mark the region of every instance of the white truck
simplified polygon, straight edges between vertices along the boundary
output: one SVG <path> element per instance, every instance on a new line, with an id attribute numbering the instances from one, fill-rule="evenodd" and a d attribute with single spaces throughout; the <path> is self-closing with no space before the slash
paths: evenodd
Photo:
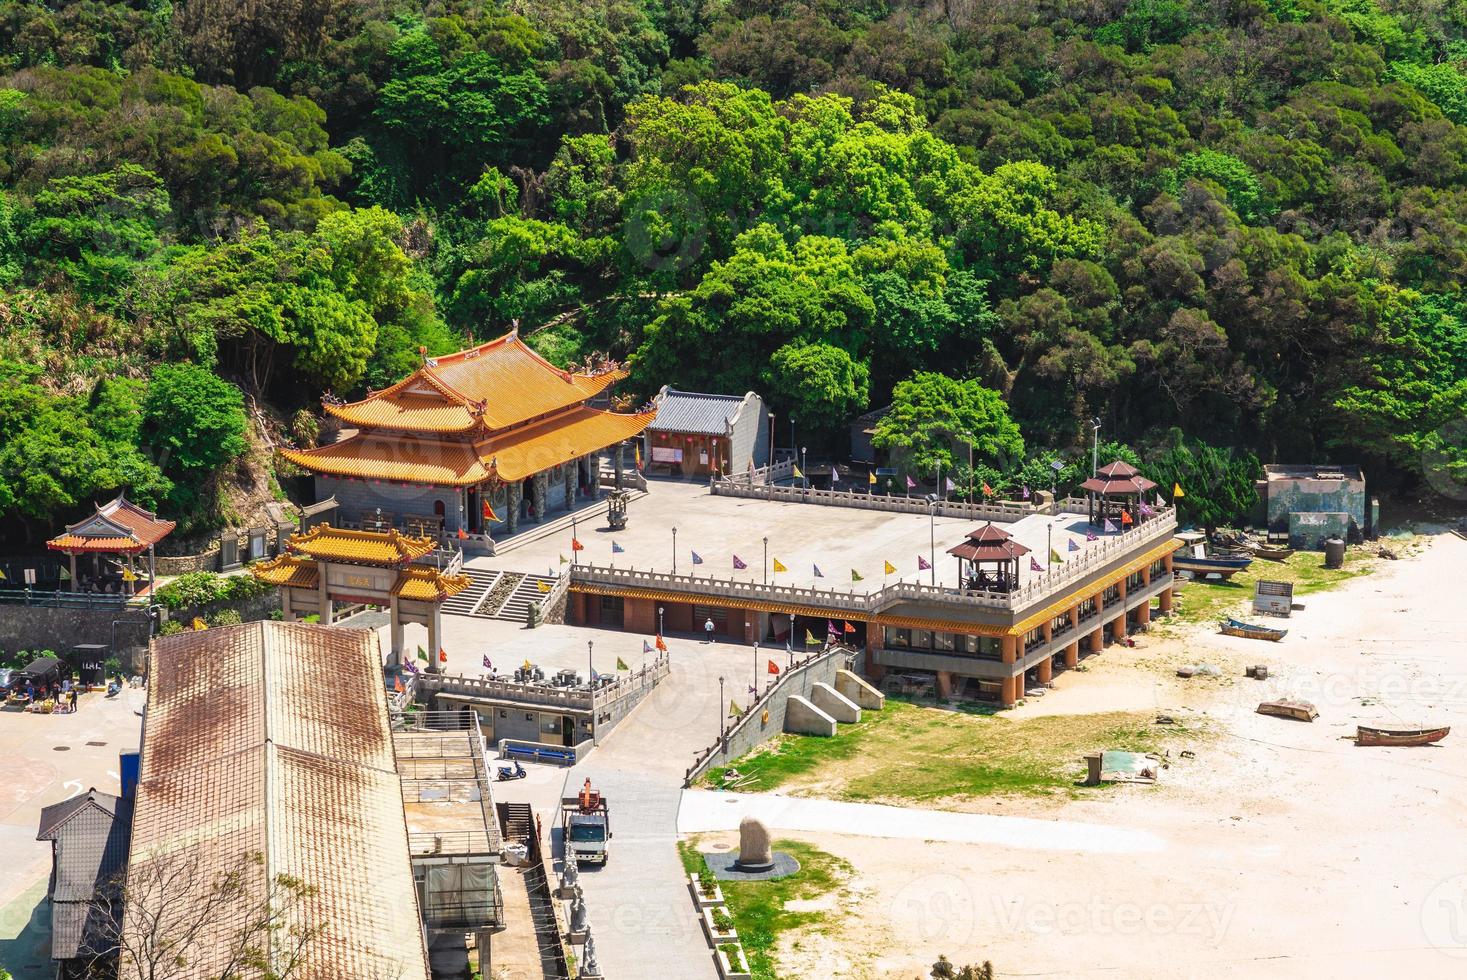
<path id="1" fill-rule="evenodd" d="M 591 787 L 590 780 L 586 779 L 579 796 L 562 797 L 561 815 L 563 848 L 566 860 L 604 864 L 608 857 L 609 842 L 612 835 L 609 825 L 609 808 L 605 799 Z"/>

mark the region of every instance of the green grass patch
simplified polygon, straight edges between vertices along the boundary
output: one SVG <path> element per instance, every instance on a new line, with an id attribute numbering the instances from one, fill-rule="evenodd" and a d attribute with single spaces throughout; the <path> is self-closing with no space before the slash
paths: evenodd
<path id="1" fill-rule="evenodd" d="M 1181 741 L 1205 735 L 1205 730 L 1186 725 L 1156 726 L 1151 713 L 1119 712 L 1013 720 L 1005 715 L 957 711 L 889 698 L 883 710 L 864 712 L 861 724 L 841 726 L 833 738 L 784 734 L 731 766 L 752 779 L 738 784 L 740 791 L 759 792 L 778 788 L 805 789 L 822 796 L 855 801 L 899 800 L 941 807 L 943 802 L 995 795 L 1075 795 L 1102 790 L 1078 785 L 1085 773 L 1084 754 L 1102 749 L 1158 753 Z M 715 769 L 706 777 L 705 785 L 723 786 L 724 769 Z"/>
<path id="2" fill-rule="evenodd" d="M 786 878 L 769 881 L 719 882 L 752 975 L 759 980 L 778 980 L 774 955 L 781 935 L 791 931 L 808 932 L 821 930 L 829 913 L 822 910 L 791 911 L 785 908 L 788 902 L 816 900 L 840 891 L 855 871 L 846 861 L 805 843 L 788 840 L 775 840 L 773 849 L 791 854 L 800 864 L 800 871 Z M 678 843 L 681 860 L 688 873 L 695 873 L 706 866 L 698 849 L 698 837 Z"/>
<path id="3" fill-rule="evenodd" d="M 1189 624 L 1211 622 L 1249 610 L 1256 583 L 1261 579 L 1294 583 L 1296 596 L 1326 591 L 1352 579 L 1372 573 L 1377 561 L 1374 555 L 1357 548 L 1347 549 L 1344 566 L 1340 569 L 1326 569 L 1322 552 L 1298 552 L 1283 562 L 1255 559 L 1249 567 L 1226 580 L 1197 579 L 1184 584 L 1171 623 Z"/>

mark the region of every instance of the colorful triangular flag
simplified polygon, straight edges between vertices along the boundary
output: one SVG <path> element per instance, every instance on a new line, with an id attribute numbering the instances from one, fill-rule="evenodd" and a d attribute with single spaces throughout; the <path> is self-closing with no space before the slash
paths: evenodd
<path id="1" fill-rule="evenodd" d="M 571 550 L 574 552 L 578 552 L 584 550 L 584 546 L 578 539 L 573 537 L 571 545 Z"/>
<path id="2" fill-rule="evenodd" d="M 945 491 L 950 494 L 955 491 L 955 486 L 950 477 L 945 479 Z"/>
<path id="3" fill-rule="evenodd" d="M 493 668 L 492 662 L 487 654 L 482 656 L 482 664 L 485 669 L 492 672 Z"/>
<path id="4" fill-rule="evenodd" d="M 468 535 L 463 527 L 459 527 L 456 532 L 458 540 L 466 540 Z"/>
<path id="5" fill-rule="evenodd" d="M 67 568 L 63 567 L 59 568 L 60 581 L 70 581 L 71 577 Z M 0 571 L 0 581 L 5 581 L 5 576 L 3 571 Z"/>
<path id="6" fill-rule="evenodd" d="M 653 652 L 653 648 L 651 644 L 644 639 L 643 647 L 643 651 L 644 655 L 648 654 Z"/>
<path id="7" fill-rule="evenodd" d="M 484 521 L 498 523 L 499 519 L 488 499 L 482 500 L 482 517 Z"/>
<path id="8" fill-rule="evenodd" d="M 658 651 L 667 652 L 667 647 L 661 634 L 657 634 L 655 644 Z"/>
<path id="9" fill-rule="evenodd" d="M 731 699 L 729 707 L 729 716 L 734 717 L 739 717 L 744 713 L 744 709 L 737 705 L 737 703 Z"/>
<path id="10" fill-rule="evenodd" d="M 1030 566 L 1031 571 L 1043 571 L 1043 567 L 1039 565 L 1036 559 L 1031 556 Z"/>
<path id="11" fill-rule="evenodd" d="M 443 648 L 440 648 L 438 656 L 439 656 L 439 663 L 447 663 L 448 659 L 446 652 Z"/>
<path id="12" fill-rule="evenodd" d="M 859 582 L 863 580 L 863 578 L 856 569 L 851 569 L 851 582 Z"/>
<path id="13" fill-rule="evenodd" d="M 394 677 L 394 691 L 398 693 L 403 693 L 405 689 L 402 683 L 401 676 L 399 675 Z"/>
<path id="14" fill-rule="evenodd" d="M 888 575 L 897 573 L 897 569 L 890 561 L 884 561 L 884 573 Z"/>
<path id="15" fill-rule="evenodd" d="M 129 583 L 137 581 L 137 575 L 130 569 L 124 568 L 121 577 L 122 581 Z"/>
<path id="16" fill-rule="evenodd" d="M 804 642 L 806 646 L 816 646 L 820 645 L 820 641 L 816 639 L 812 632 L 807 629 L 805 636 Z"/>
<path id="17" fill-rule="evenodd" d="M 695 565 L 699 565 L 704 563 L 703 558 L 695 551 L 691 551 L 692 559 L 692 563 Z"/>
<path id="18" fill-rule="evenodd" d="M 743 570 L 747 569 L 747 564 L 740 559 L 737 555 L 732 555 L 732 562 L 734 570 Z"/>
<path id="19" fill-rule="evenodd" d="M 410 660 L 404 660 L 402 667 L 410 673 L 415 675 L 419 673 L 419 668 Z"/>
<path id="20" fill-rule="evenodd" d="M 625 548 L 617 542 L 613 540 L 611 549 L 613 554 L 625 553 Z"/>
<path id="21" fill-rule="evenodd" d="M 1122 526 L 1133 524 L 1134 520 L 1128 510 L 1123 510 L 1121 516 L 1121 522 Z"/>
<path id="22" fill-rule="evenodd" d="M 417 649 L 417 659 L 427 662 L 430 660 L 429 656 L 424 647 L 420 646 Z"/>
<path id="23" fill-rule="evenodd" d="M 1185 492 L 1178 482 L 1174 482 L 1173 498 L 1180 498 L 1186 496 Z"/>
<path id="24" fill-rule="evenodd" d="M 916 488 L 917 485 L 910 475 L 906 475 L 906 485 L 909 490 Z"/>
<path id="25" fill-rule="evenodd" d="M 792 473 L 795 478 L 803 479 L 803 474 L 797 464 L 792 464 Z"/>
<path id="26" fill-rule="evenodd" d="M 1026 500 L 1030 499 L 1031 495 L 1030 489 L 1026 484 L 1022 488 L 1022 499 Z"/>
<path id="27" fill-rule="evenodd" d="M 868 474 L 868 481 L 869 485 L 874 486 L 877 482 L 877 478 L 874 470 L 870 470 Z"/>
<path id="28" fill-rule="evenodd" d="M 1098 540 L 1097 536 L 1093 530 L 1087 530 L 1086 537 L 1087 542 L 1093 542 Z"/>
<path id="29" fill-rule="evenodd" d="M 843 632 L 846 634 L 854 634 L 856 631 L 855 627 L 847 621 L 843 621 Z"/>
<path id="30" fill-rule="evenodd" d="M 776 573 L 788 571 L 787 567 L 781 563 L 777 557 L 773 559 L 772 566 L 774 572 Z"/>
<path id="31" fill-rule="evenodd" d="M 982 485 L 982 492 L 985 497 L 990 497 L 994 495 L 994 489 L 985 481 Z"/>
<path id="32" fill-rule="evenodd" d="M 1049 563 L 1062 563 L 1063 560 L 1055 549 L 1051 548 L 1049 552 Z"/>
<path id="33" fill-rule="evenodd" d="M 194 631 L 203 631 L 209 629 L 207 624 L 201 617 L 196 617 L 192 620 L 191 627 Z"/>
<path id="34" fill-rule="evenodd" d="M 817 578 L 824 577 L 823 574 L 817 565 L 812 564 L 813 572 L 813 577 Z"/>
<path id="35" fill-rule="evenodd" d="M 552 591 L 552 587 L 545 581 L 542 580 L 537 582 L 537 590 L 541 593 L 548 593 Z"/>
<path id="36" fill-rule="evenodd" d="M 1105 533 L 1112 533 L 1118 531 L 1118 529 L 1110 519 L 1106 518 L 1103 526 Z"/>
<path id="37" fill-rule="evenodd" d="M 559 556 L 559 564 L 563 565 L 568 563 L 568 559 L 561 553 Z"/>
<path id="38" fill-rule="evenodd" d="M 931 563 L 926 559 L 919 555 L 918 558 L 918 566 L 919 570 L 930 570 L 932 567 Z"/>
<path id="39" fill-rule="evenodd" d="M 838 471 L 834 465 L 832 465 L 831 470 L 831 478 L 832 484 L 838 483 L 840 478 Z"/>
<path id="40" fill-rule="evenodd" d="M 638 471 L 643 470 L 643 460 L 640 443 L 634 446 L 634 456 L 635 466 Z"/>
<path id="41" fill-rule="evenodd" d="M 1081 550 L 1078 544 L 1072 539 L 1067 542 L 1067 551 L 1074 552 Z"/>
<path id="42" fill-rule="evenodd" d="M 616 669 L 619 671 L 625 671 L 630 669 L 628 665 L 624 662 L 622 658 L 618 657 L 616 661 Z"/>
<path id="43" fill-rule="evenodd" d="M 772 660 L 767 660 L 767 673 L 771 675 L 779 675 L 781 672 L 777 664 Z"/>

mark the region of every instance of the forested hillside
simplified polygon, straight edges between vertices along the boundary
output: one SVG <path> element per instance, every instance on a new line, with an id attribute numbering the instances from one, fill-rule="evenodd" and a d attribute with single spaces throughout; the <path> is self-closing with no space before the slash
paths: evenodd
<path id="1" fill-rule="evenodd" d="M 519 325 L 544 352 L 562 364 L 603 352 L 629 361 L 639 394 L 663 385 L 764 393 L 813 445 L 838 449 L 846 419 L 892 400 L 942 399 L 950 380 L 978 407 L 959 418 L 1002 434 L 978 446 L 989 479 L 1013 481 L 1023 459 L 1088 444 L 1092 415 L 1109 436 L 1150 452 L 1185 430 L 1194 456 L 1222 448 L 1273 460 L 1361 459 L 1374 477 L 1412 482 L 1445 459 L 1467 487 L 1467 300 L 1467 6 L 1418 0 L 1098 0 L 903 3 L 899 0 L 490 0 L 2 2 L 0 37 L 0 515 L 52 523 L 121 485 L 202 530 L 232 517 L 219 489 L 261 434 L 309 442 L 323 391 L 346 397 L 401 377 L 424 347 L 438 353 Z"/>

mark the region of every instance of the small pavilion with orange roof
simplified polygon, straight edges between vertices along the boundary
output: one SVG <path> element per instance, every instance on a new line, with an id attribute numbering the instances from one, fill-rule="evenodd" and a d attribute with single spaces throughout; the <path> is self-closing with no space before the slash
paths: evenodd
<path id="1" fill-rule="evenodd" d="M 430 560 L 439 547 L 435 537 L 414 537 L 395 530 L 380 532 L 335 528 L 323 522 L 307 532 L 291 535 L 284 553 L 276 558 L 251 565 L 249 570 L 257 579 L 280 587 L 284 620 L 291 621 L 314 612 L 323 626 L 332 624 L 336 603 L 377 605 L 390 610 L 391 665 L 400 666 L 403 649 L 403 624 L 415 623 L 427 626 L 431 653 L 429 670 L 437 670 L 441 639 L 441 602 L 467 588 L 471 580 L 461 572 L 461 552 L 443 563 Z"/>
<path id="2" fill-rule="evenodd" d="M 1087 492 L 1090 500 L 1090 524 L 1098 525 L 1111 518 L 1128 525 L 1144 516 L 1140 509 L 1145 493 L 1157 487 L 1156 483 L 1142 476 L 1136 468 L 1123 461 L 1116 460 L 1098 469 L 1095 475 L 1080 485 Z"/>
<path id="3" fill-rule="evenodd" d="M 517 532 L 522 521 L 540 521 L 553 511 L 573 509 L 577 496 L 593 499 L 599 494 L 598 452 L 639 435 L 655 419 L 655 410 L 626 414 L 595 406 L 627 372 L 610 363 L 578 373 L 557 368 L 535 352 L 514 332 L 478 346 L 441 357 L 424 357 L 423 365 L 402 381 L 356 402 L 325 404 L 325 410 L 353 431 L 337 442 L 307 450 L 281 450 L 283 458 L 315 475 L 317 499 L 336 496 L 345 522 L 402 527 L 469 544 L 488 542 L 491 532 Z"/>
<path id="4" fill-rule="evenodd" d="M 129 595 L 136 594 L 138 575 L 134 560 L 146 550 L 149 557 L 148 576 L 149 588 L 154 581 L 155 546 L 175 528 L 175 522 L 160 520 L 156 514 L 126 499 L 124 492 L 111 501 L 95 507 L 92 515 L 66 527 L 62 533 L 46 542 L 48 549 L 68 554 L 71 588 L 76 591 L 85 591 L 78 576 L 77 558 L 78 554 L 91 554 L 95 580 L 103 579 L 99 555 L 120 555 L 124 565 L 119 591 Z"/>
<path id="5" fill-rule="evenodd" d="M 1008 592 L 1017 587 L 1019 580 L 1019 559 L 1030 553 L 1030 549 L 1014 540 L 1011 534 L 990 522 L 970 532 L 963 541 L 946 552 L 960 560 L 960 578 L 965 588 L 993 592 Z M 989 564 L 993 566 L 991 573 L 983 567 Z"/>

